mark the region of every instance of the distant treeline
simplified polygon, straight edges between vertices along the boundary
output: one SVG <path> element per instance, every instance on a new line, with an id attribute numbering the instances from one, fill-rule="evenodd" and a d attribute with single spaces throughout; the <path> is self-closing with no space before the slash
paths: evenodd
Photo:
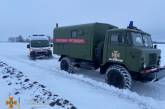
<path id="1" fill-rule="evenodd" d="M 8 42 L 29 42 L 30 41 L 30 37 L 26 38 L 21 35 L 20 35 L 16 37 L 10 37 L 8 38 Z M 49 40 L 52 41 L 52 38 L 48 36 Z"/>
<path id="2" fill-rule="evenodd" d="M 24 38 L 24 37 L 20 35 L 17 37 L 10 37 L 8 38 L 8 42 L 29 42 L 29 39 L 28 38 Z"/>

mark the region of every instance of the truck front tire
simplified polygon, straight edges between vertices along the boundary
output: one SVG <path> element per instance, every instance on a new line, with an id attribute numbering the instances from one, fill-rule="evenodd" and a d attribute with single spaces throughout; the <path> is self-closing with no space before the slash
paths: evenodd
<path id="1" fill-rule="evenodd" d="M 106 72 L 106 82 L 110 85 L 112 85 L 120 89 L 130 89 L 132 84 L 132 79 L 130 74 L 127 70 L 127 69 L 122 66 L 118 65 L 113 65 L 109 67 Z"/>
<path id="2" fill-rule="evenodd" d="M 60 65 L 61 70 L 67 71 L 69 73 L 73 73 L 73 67 L 71 61 L 72 60 L 66 57 L 65 57 L 63 58 L 62 59 Z"/>

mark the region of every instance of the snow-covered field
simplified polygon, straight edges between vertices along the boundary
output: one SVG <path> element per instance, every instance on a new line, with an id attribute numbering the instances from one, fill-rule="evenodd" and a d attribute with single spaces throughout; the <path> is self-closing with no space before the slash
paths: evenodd
<path id="1" fill-rule="evenodd" d="M 0 104 L 0 108 L 3 109 L 7 108 L 6 103 L 5 105 L 5 101 L 11 94 L 16 99 L 21 98 L 21 109 L 30 109 L 34 108 L 41 109 L 46 109 L 50 108 L 57 109 L 68 109 L 66 108 L 75 109 L 73 108 L 82 109 L 142 109 L 165 109 L 165 79 L 159 81 L 155 83 L 145 83 L 135 82 L 131 91 L 127 90 L 120 90 L 115 88 L 111 86 L 111 87 L 104 83 L 104 76 L 100 76 L 97 71 L 88 71 L 83 69 L 79 69 L 76 74 L 69 74 L 65 72 L 60 70 L 59 66 L 58 57 L 54 55 L 54 59 L 39 59 L 35 61 L 29 60 L 28 56 L 28 51 L 26 48 L 26 44 L 22 43 L 0 43 Z M 162 65 L 165 64 L 165 53 L 164 44 L 159 47 L 162 48 Z M 37 95 L 41 97 L 41 101 L 38 97 L 37 99 L 39 103 L 32 104 L 28 102 L 35 99 Z M 43 89 L 52 94 L 51 96 L 45 95 Z M 49 104 L 55 101 L 55 104 L 52 108 Z M 16 78 L 20 73 L 24 75 L 20 78 Z M 14 68 L 14 77 L 12 70 Z M 29 88 L 29 85 L 33 86 Z M 37 85 L 35 84 L 37 81 Z"/>

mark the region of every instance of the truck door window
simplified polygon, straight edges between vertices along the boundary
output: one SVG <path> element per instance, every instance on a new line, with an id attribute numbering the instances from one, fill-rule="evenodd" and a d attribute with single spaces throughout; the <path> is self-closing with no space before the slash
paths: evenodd
<path id="1" fill-rule="evenodd" d="M 112 34 L 111 37 L 111 44 L 113 45 L 117 45 L 124 44 L 124 39 L 121 34 Z"/>
<path id="2" fill-rule="evenodd" d="M 76 38 L 78 35 L 78 31 L 77 30 L 73 30 L 72 32 L 71 30 L 71 36 L 72 38 Z"/>

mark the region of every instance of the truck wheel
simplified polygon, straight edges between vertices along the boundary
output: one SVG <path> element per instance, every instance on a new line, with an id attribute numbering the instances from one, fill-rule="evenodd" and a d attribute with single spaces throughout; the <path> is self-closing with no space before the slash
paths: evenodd
<path id="1" fill-rule="evenodd" d="M 30 58 L 33 60 L 37 59 L 36 58 L 35 52 L 30 52 Z"/>
<path id="2" fill-rule="evenodd" d="M 62 58 L 60 65 L 61 70 L 67 71 L 69 73 L 73 73 L 73 67 L 70 59 L 66 57 Z"/>
<path id="3" fill-rule="evenodd" d="M 112 85 L 120 89 L 130 89 L 132 84 L 132 79 L 130 74 L 124 67 L 117 65 L 113 65 L 109 67 L 106 72 L 106 82 L 110 85 Z"/>

